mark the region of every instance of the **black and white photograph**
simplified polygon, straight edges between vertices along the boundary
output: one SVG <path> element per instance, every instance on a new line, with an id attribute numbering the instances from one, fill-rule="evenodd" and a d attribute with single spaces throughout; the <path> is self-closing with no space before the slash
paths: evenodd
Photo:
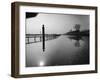
<path id="1" fill-rule="evenodd" d="M 35 67 L 52 66 L 77 65 L 83 65 L 88 64 L 90 63 L 89 59 L 90 60 L 89 48 L 91 47 L 89 46 L 90 40 L 90 16 L 88 15 L 70 14 L 66 14 L 42 13 L 30 12 L 26 12 L 25 27 L 25 57 L 26 67 Z"/>
<path id="2" fill-rule="evenodd" d="M 97 7 L 93 6 L 70 5 L 49 4 L 37 3 L 18 2 L 15 2 L 13 3 L 12 4 L 12 54 L 11 58 L 12 64 L 12 76 L 15 77 L 31 77 L 48 76 L 63 75 L 80 74 L 93 73 L 97 73 Z"/>

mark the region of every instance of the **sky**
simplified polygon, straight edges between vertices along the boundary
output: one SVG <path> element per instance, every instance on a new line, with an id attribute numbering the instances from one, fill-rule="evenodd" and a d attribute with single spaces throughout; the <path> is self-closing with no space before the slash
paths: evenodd
<path id="1" fill-rule="evenodd" d="M 76 24 L 80 24 L 80 30 L 84 30 L 89 29 L 89 15 L 79 15 L 65 14 L 50 14 L 42 13 L 38 13 L 38 15 L 34 17 L 28 18 L 26 18 L 26 34 L 40 34 L 42 31 L 41 32 L 43 23 L 45 28 L 45 33 L 48 34 L 63 34 L 69 32 L 70 30 L 74 30 L 75 23 Z"/>

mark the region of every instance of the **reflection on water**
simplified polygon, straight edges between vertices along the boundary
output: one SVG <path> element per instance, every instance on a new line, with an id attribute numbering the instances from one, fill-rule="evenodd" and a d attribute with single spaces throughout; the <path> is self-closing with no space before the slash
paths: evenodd
<path id="1" fill-rule="evenodd" d="M 48 41 L 45 41 L 45 44 L 46 48 L 44 53 L 42 50 L 42 42 L 40 42 L 29 44 L 26 45 L 26 67 L 30 67 L 43 66 L 49 66 L 64 65 L 76 65 L 85 64 L 89 64 L 89 37 L 87 36 L 74 36 L 63 35 L 59 36 L 53 37 L 51 39 L 50 36 L 48 40 L 47 36 L 45 39 Z M 30 42 L 34 41 L 31 38 Z"/>
<path id="2" fill-rule="evenodd" d="M 75 45 L 76 47 L 80 47 L 80 40 L 82 40 L 82 36 L 69 36 L 67 37 L 71 40 L 75 40 L 74 46 Z"/>

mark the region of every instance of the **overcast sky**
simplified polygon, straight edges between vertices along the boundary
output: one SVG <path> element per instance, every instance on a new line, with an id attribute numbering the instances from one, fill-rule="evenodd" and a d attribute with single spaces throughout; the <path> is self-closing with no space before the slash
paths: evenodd
<path id="1" fill-rule="evenodd" d="M 65 14 L 67 15 L 61 14 L 49 14 L 39 13 L 36 17 L 28 18 L 26 20 L 26 33 L 29 34 L 39 34 L 40 33 L 42 29 L 42 26 L 44 23 L 45 27 L 45 32 L 48 34 L 56 33 L 61 34 L 68 32 L 72 29 L 73 31 L 74 29 L 75 24 L 80 24 L 81 25 L 80 30 L 84 30 L 89 29 L 89 16 L 87 15 L 71 15 Z"/>

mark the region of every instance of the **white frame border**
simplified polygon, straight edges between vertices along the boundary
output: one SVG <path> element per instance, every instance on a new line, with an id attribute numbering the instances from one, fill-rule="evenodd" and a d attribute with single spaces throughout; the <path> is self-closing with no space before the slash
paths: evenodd
<path id="1" fill-rule="evenodd" d="M 19 9 L 19 15 L 20 13 L 19 19 L 20 23 L 19 26 L 20 30 L 19 28 L 20 32 L 20 36 L 19 40 L 20 38 L 19 49 L 20 49 L 19 54 L 19 60 L 20 58 L 19 65 L 20 65 L 19 68 L 20 69 L 19 72 L 20 70 L 19 74 L 36 74 L 45 73 L 49 73 L 64 72 L 69 72 L 82 71 L 86 71 L 95 70 L 95 26 L 94 28 L 95 24 L 95 10 L 80 9 L 62 8 L 46 7 L 29 6 L 28 6 L 20 6 Z M 55 66 L 51 67 L 53 66 L 45 67 L 35 67 L 31 68 L 33 67 L 27 68 L 25 66 L 25 12 L 38 12 L 53 13 L 67 14 L 86 15 L 90 15 L 90 64 L 88 65 L 75 65 L 67 66 L 69 65 L 65 66 Z"/>

